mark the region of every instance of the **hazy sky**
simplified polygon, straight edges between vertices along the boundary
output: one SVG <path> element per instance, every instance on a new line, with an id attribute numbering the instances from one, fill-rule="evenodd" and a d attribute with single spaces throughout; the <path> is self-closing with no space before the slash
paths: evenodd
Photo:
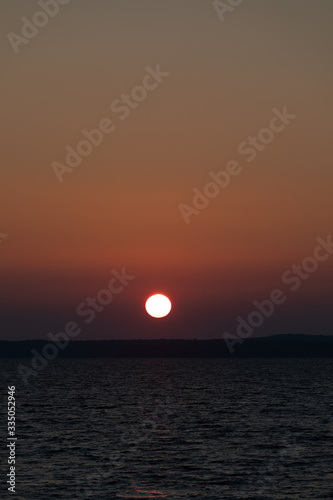
<path id="1" fill-rule="evenodd" d="M 237 315 L 245 316 L 254 309 L 253 301 L 266 299 L 274 288 L 281 288 L 287 298 L 255 333 L 332 333 L 331 292 L 333 255 L 318 264 L 318 269 L 294 291 L 280 280 L 283 274 L 313 254 L 318 239 L 332 234 L 332 148 L 331 144 L 333 8 L 331 0 L 246 0 L 220 19 L 213 2 L 200 0 L 70 0 L 66 5 L 50 6 L 53 17 L 35 15 L 41 8 L 37 1 L 1 2 L 2 113 L 1 118 L 1 235 L 0 243 L 2 338 L 44 338 L 49 331 L 60 330 L 66 321 L 76 318 L 75 308 L 89 296 L 93 297 L 109 282 L 111 269 L 125 270 L 136 278 L 84 329 L 81 338 L 218 337 L 235 330 Z M 199 213 L 193 213 L 186 223 L 178 205 L 193 206 L 194 187 L 202 192 L 212 173 L 223 171 L 231 160 L 236 160 L 240 170 Z M 75 169 L 66 165 L 67 145 L 75 150 L 79 142 L 87 138 L 81 132 L 96 129 L 104 118 L 108 132 Z M 173 313 L 165 320 L 148 319 L 142 307 L 147 296 L 156 290 L 168 293 L 174 305 Z M 275 131 L 261 132 L 284 107 L 295 118 L 274 121 Z M 56 176 L 54 161 L 67 166 L 68 171 Z M 138 98 L 125 104 L 119 102 L 133 91 Z M 34 30 L 22 17 L 45 25 Z M 265 143 L 247 144 L 260 133 Z M 150 90 L 135 89 L 145 81 Z M 150 76 L 159 67 L 164 76 Z"/>

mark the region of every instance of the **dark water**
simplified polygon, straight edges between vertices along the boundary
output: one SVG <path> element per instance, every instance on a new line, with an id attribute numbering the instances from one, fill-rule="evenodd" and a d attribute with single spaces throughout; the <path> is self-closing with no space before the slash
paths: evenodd
<path id="1" fill-rule="evenodd" d="M 16 498 L 41 500 L 64 499 L 277 499 L 333 499 L 333 429 L 332 425 L 333 393 L 333 359 L 290 359 L 286 360 L 238 359 L 108 359 L 104 360 L 54 360 L 39 374 L 28 389 L 16 378 L 18 360 L 1 360 L 4 401 L 7 387 L 14 380 L 17 392 L 17 468 Z M 1 454 L 1 498 L 11 498 L 5 485 L 7 470 L 5 444 L 4 439 Z M 2 435 L 6 438 L 5 404 L 2 404 Z"/>

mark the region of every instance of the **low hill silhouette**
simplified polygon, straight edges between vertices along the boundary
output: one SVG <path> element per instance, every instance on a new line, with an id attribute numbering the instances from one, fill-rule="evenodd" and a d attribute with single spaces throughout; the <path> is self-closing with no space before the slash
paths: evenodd
<path id="1" fill-rule="evenodd" d="M 70 358 L 116 358 L 129 357 L 140 358 L 161 357 L 192 358 L 245 357 L 321 357 L 325 358 L 333 357 L 333 336 L 299 335 L 289 334 L 260 338 L 253 338 L 245 339 L 243 343 L 234 345 L 232 354 L 223 339 L 203 340 L 162 339 L 148 340 L 144 339 L 130 340 L 70 341 L 64 349 L 59 349 L 59 357 Z M 23 358 L 32 356 L 32 349 L 36 349 L 41 354 L 45 345 L 51 342 L 47 340 L 28 340 L 26 341 L 0 341 L 0 358 Z"/>

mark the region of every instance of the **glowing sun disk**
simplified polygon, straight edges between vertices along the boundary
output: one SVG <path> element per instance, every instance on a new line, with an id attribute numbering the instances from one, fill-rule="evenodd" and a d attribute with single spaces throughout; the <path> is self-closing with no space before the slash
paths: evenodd
<path id="1" fill-rule="evenodd" d="M 154 294 L 148 298 L 145 304 L 145 309 L 149 315 L 155 318 L 160 318 L 164 317 L 169 314 L 172 306 L 169 298 L 162 294 Z"/>

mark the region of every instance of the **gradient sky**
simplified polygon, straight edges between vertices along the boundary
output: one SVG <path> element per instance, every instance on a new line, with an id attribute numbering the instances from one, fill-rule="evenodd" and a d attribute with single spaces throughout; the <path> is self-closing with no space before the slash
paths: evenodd
<path id="1" fill-rule="evenodd" d="M 30 19 L 40 8 L 36 1 L 17 0 L 1 6 L 2 111 L 1 116 L 1 233 L 9 236 L 0 240 L 1 300 L 1 339 L 46 338 L 48 331 L 60 331 L 67 321 L 77 319 L 75 308 L 89 295 L 93 297 L 110 281 L 110 270 L 123 268 L 136 279 L 84 328 L 80 338 L 220 338 L 225 331 L 235 332 L 236 317 L 254 311 L 253 301 L 266 299 L 274 288 L 281 288 L 281 274 L 313 254 L 317 238 L 332 235 L 332 148 L 331 143 L 333 7 L 331 0 L 245 0 L 221 21 L 211 1 L 189 0 L 72 0 L 16 53 L 6 35 L 10 32 L 21 34 L 23 16 Z M 288 292 L 286 300 L 255 334 L 298 333 L 332 333 L 331 291 L 333 255 L 293 293 Z M 179 210 L 179 203 L 192 204 L 193 188 L 202 189 L 209 179 L 209 172 L 224 170 L 228 161 L 237 159 L 243 170 L 199 215 L 193 215 L 187 225 Z M 75 147 L 83 138 L 81 130 L 95 128 L 102 118 L 110 118 L 116 127 L 60 184 L 51 165 L 55 161 L 64 163 L 67 146 Z M 240 143 L 269 124 L 274 108 L 283 109 L 298 116 L 250 163 L 237 150 Z M 109 108 L 113 101 L 142 83 L 147 67 L 158 66 L 170 75 L 123 121 Z M 143 310 L 145 298 L 154 291 L 166 292 L 174 304 L 172 314 L 164 320 L 151 320 Z"/>

